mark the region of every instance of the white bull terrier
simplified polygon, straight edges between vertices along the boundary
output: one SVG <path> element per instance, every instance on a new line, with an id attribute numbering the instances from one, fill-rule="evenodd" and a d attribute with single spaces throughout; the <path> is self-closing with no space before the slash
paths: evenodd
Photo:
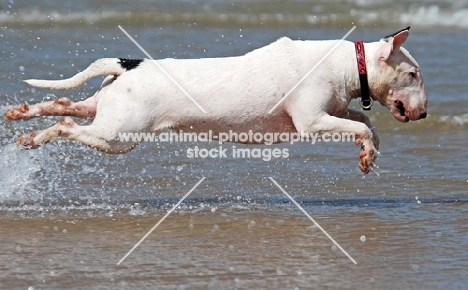
<path id="1" fill-rule="evenodd" d="M 37 134 L 32 133 L 20 139 L 19 144 L 28 148 L 34 148 L 52 139 L 63 138 L 79 141 L 98 150 L 110 153 L 126 153 L 136 146 L 137 142 L 124 142 L 118 138 L 120 132 L 146 132 L 169 128 L 186 132 L 207 132 L 211 129 L 214 134 L 231 131 L 235 132 L 286 133 L 355 133 L 356 145 L 361 145 L 359 168 L 366 174 L 371 170 L 376 158 L 379 140 L 367 116 L 362 113 L 348 108 L 350 101 L 361 96 L 361 92 L 368 91 L 374 100 L 387 107 L 397 121 L 406 122 L 426 117 L 427 102 L 421 72 L 414 58 L 401 45 L 408 39 L 409 27 L 376 42 L 364 43 L 360 62 L 367 67 L 367 79 L 364 73 L 365 88 L 358 72 L 357 47 L 353 42 L 333 40 L 327 41 L 293 41 L 288 38 L 282 38 L 271 44 L 238 57 L 194 59 L 169 59 L 157 60 L 158 66 L 151 60 L 131 60 L 115 58 L 99 59 L 84 70 L 71 78 L 63 80 L 25 80 L 32 86 L 54 90 L 67 90 L 79 87 L 92 77 L 107 76 L 95 95 L 83 101 L 75 103 L 64 97 L 48 102 L 11 108 L 5 115 L 5 120 L 26 120 L 36 116 L 67 116 L 57 124 Z M 336 45 L 336 49 L 278 105 L 279 101 Z M 69 116 L 95 119 L 89 125 L 79 126 Z M 181 86 L 207 112 L 203 112 L 182 91 Z"/>

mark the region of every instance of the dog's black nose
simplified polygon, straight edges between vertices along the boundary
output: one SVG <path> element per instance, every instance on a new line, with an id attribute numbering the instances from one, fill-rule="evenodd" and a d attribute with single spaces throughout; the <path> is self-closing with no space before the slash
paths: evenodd
<path id="1" fill-rule="evenodd" d="M 427 112 L 423 112 L 425 113 L 421 113 L 419 117 L 421 118 L 419 119 L 423 119 L 427 117 Z"/>

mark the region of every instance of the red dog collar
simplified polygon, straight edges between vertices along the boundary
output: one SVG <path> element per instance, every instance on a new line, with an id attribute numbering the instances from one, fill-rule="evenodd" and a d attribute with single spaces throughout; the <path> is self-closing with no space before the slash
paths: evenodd
<path id="1" fill-rule="evenodd" d="M 355 49 L 357 61 L 358 70 L 361 89 L 361 99 L 360 104 L 363 110 L 370 110 L 373 104 L 373 100 L 370 95 L 370 93 L 367 75 L 367 69 L 366 65 L 365 56 L 364 44 L 362 40 L 357 40 L 359 41 L 355 41 Z"/>

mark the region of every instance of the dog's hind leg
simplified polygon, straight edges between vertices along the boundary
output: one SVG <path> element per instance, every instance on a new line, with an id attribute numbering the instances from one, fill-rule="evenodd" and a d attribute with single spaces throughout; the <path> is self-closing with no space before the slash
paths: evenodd
<path id="1" fill-rule="evenodd" d="M 41 116 L 68 116 L 91 119 L 95 118 L 98 101 L 101 95 L 105 94 L 105 93 L 116 78 L 115 76 L 108 76 L 103 82 L 100 89 L 91 97 L 85 100 L 75 103 L 65 97 L 61 97 L 53 101 L 52 101 L 30 105 L 23 104 L 17 107 L 13 107 L 8 110 L 4 117 L 5 120 L 28 120 L 34 117 Z"/>
<path id="2" fill-rule="evenodd" d="M 94 118 L 96 111 L 96 107 L 97 103 L 95 97 L 92 97 L 80 102 L 73 102 L 65 97 L 61 97 L 56 100 L 32 105 L 23 104 L 17 107 L 10 108 L 4 116 L 5 120 L 27 120 L 37 116 L 70 116 L 84 118 Z"/>
<path id="3" fill-rule="evenodd" d="M 84 144 L 100 151 L 108 153 L 119 154 L 128 152 L 134 148 L 139 142 L 135 142 L 131 140 L 122 141 L 118 139 L 115 133 L 101 128 L 96 128 L 93 124 L 85 126 L 79 126 L 69 117 L 65 117 L 55 125 L 49 128 L 44 130 L 38 134 L 32 133 L 19 139 L 18 144 L 26 149 L 32 149 L 36 148 L 50 140 L 61 138 L 66 139 L 79 141 Z"/>

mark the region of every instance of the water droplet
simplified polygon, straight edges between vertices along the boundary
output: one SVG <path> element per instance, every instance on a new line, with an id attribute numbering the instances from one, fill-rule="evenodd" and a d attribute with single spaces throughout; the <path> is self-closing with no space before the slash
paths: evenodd
<path id="1" fill-rule="evenodd" d="M 277 275 L 284 275 L 284 274 L 280 268 L 281 267 L 277 267 L 276 270 Z"/>
<path id="2" fill-rule="evenodd" d="M 25 70 L 26 69 L 22 66 L 19 66 L 19 71 L 24 72 Z"/>

